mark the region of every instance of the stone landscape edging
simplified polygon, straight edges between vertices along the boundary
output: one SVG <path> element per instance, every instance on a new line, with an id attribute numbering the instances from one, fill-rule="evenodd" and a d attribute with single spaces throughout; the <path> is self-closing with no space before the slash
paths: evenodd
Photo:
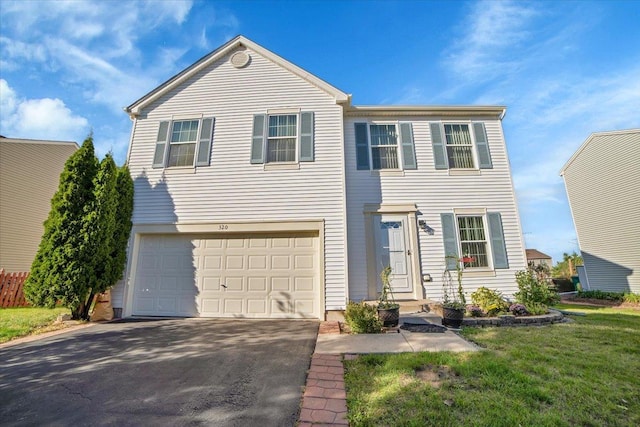
<path id="1" fill-rule="evenodd" d="M 525 316 L 503 315 L 495 317 L 465 317 L 463 320 L 462 326 L 480 327 L 495 326 L 530 326 L 545 325 L 562 322 L 564 318 L 563 314 L 558 311 L 553 309 L 549 309 L 549 313 L 543 315 L 531 316 Z"/>

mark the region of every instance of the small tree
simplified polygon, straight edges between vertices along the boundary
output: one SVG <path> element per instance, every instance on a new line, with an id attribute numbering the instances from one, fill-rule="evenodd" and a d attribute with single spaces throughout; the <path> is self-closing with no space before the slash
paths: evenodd
<path id="1" fill-rule="evenodd" d="M 72 318 L 77 319 L 82 318 L 85 297 L 93 274 L 93 247 L 89 239 L 89 225 L 87 221 L 87 214 L 94 201 L 93 183 L 98 166 L 94 151 L 92 135 L 88 135 L 81 148 L 68 159 L 61 174 L 59 187 L 52 199 L 50 213 L 44 224 L 45 230 L 35 258 L 32 264 L 30 275 L 24 286 L 25 296 L 32 305 L 53 307 L 58 301 L 72 310 Z"/>
<path id="2" fill-rule="evenodd" d="M 582 257 L 575 252 L 571 254 L 565 253 L 563 255 L 563 261 L 559 261 L 552 269 L 552 276 L 555 278 L 565 278 L 569 279 L 576 274 L 576 267 L 584 264 Z"/>

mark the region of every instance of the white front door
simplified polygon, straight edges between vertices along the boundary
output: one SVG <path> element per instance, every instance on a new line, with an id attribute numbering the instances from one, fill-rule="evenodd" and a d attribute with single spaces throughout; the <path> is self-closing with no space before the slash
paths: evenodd
<path id="1" fill-rule="evenodd" d="M 410 258 L 411 254 L 407 244 L 409 240 L 407 222 L 407 216 L 391 215 L 380 215 L 376 217 L 375 225 L 376 245 L 376 270 L 379 274 L 386 266 L 391 266 L 392 272 L 390 277 L 392 290 L 395 292 L 413 292 Z M 382 284 L 378 276 L 378 292 Z"/>

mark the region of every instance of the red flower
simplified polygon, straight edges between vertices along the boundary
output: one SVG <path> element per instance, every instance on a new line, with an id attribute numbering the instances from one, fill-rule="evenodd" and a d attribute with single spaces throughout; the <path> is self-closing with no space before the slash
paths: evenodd
<path id="1" fill-rule="evenodd" d="M 461 258 L 461 262 L 466 263 L 471 263 L 475 262 L 475 258 L 470 256 L 465 256 Z"/>

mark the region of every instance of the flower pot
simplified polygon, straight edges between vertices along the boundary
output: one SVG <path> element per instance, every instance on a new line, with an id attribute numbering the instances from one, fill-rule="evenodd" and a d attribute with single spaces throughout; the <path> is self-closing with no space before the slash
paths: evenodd
<path id="1" fill-rule="evenodd" d="M 449 327 L 454 328 L 460 328 L 464 317 L 465 310 L 457 308 L 443 307 L 442 310 L 442 324 Z"/>
<path id="2" fill-rule="evenodd" d="M 399 321 L 399 306 L 394 308 L 387 308 L 389 309 L 382 308 L 378 308 L 378 315 L 379 319 L 383 322 L 383 327 L 394 327 L 398 325 Z"/>

